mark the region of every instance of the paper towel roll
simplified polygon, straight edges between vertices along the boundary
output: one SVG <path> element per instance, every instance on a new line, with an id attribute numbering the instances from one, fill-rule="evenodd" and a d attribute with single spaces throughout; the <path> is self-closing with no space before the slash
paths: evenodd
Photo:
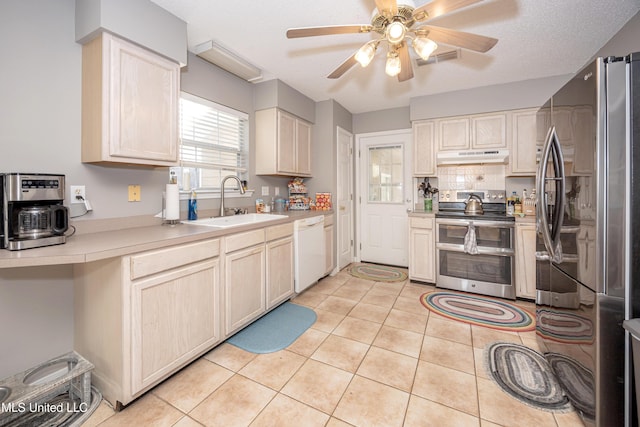
<path id="1" fill-rule="evenodd" d="M 180 215 L 179 196 L 179 189 L 177 184 L 167 184 L 165 192 L 165 220 L 178 220 Z"/>

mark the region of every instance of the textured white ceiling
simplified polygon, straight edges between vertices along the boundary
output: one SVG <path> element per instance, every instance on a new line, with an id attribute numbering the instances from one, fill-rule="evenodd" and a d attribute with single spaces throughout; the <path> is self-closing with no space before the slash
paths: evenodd
<path id="1" fill-rule="evenodd" d="M 353 34 L 287 39 L 285 33 L 288 28 L 297 27 L 348 24 L 369 24 L 374 5 L 374 0 L 264 0 L 260 1 L 206 0 L 151 0 L 188 23 L 188 49 L 209 40 L 215 40 L 264 70 L 265 79 L 277 78 L 316 101 L 334 99 L 354 114 L 410 105 L 408 100 L 413 97 L 577 72 L 640 8 L 640 0 L 488 0 L 427 22 L 431 24 L 498 38 L 498 44 L 485 55 L 462 49 L 459 59 L 420 67 L 414 66 L 415 78 L 402 83 L 384 74 L 384 55 L 379 51 L 372 63 L 364 69 L 357 65 L 336 81 L 325 77 L 373 36 L 369 34 Z M 423 0 L 415 0 L 416 7 L 429 2 Z"/>

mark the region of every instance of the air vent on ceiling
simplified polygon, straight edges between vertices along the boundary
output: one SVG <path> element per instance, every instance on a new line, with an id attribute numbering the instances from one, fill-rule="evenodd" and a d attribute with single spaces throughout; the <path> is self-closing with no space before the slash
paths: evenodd
<path id="1" fill-rule="evenodd" d="M 455 49 L 446 51 L 430 56 L 426 61 L 420 58 L 417 59 L 417 65 L 422 66 L 430 64 L 437 63 L 449 60 L 458 59 L 460 56 L 460 49 Z"/>

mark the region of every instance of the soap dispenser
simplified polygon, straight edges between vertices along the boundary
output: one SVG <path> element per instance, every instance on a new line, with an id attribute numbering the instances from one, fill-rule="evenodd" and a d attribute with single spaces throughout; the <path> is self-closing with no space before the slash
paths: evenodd
<path id="1" fill-rule="evenodd" d="M 197 196 L 195 191 L 192 191 L 190 197 L 188 201 L 188 220 L 197 220 Z"/>

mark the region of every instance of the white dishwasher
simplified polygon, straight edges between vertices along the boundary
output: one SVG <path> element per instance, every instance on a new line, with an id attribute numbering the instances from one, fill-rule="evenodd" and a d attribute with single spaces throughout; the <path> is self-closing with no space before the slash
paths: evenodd
<path id="1" fill-rule="evenodd" d="M 300 293 L 311 285 L 318 281 L 324 274 L 326 267 L 324 232 L 324 214 L 294 221 L 294 225 L 295 273 L 295 292 Z"/>

